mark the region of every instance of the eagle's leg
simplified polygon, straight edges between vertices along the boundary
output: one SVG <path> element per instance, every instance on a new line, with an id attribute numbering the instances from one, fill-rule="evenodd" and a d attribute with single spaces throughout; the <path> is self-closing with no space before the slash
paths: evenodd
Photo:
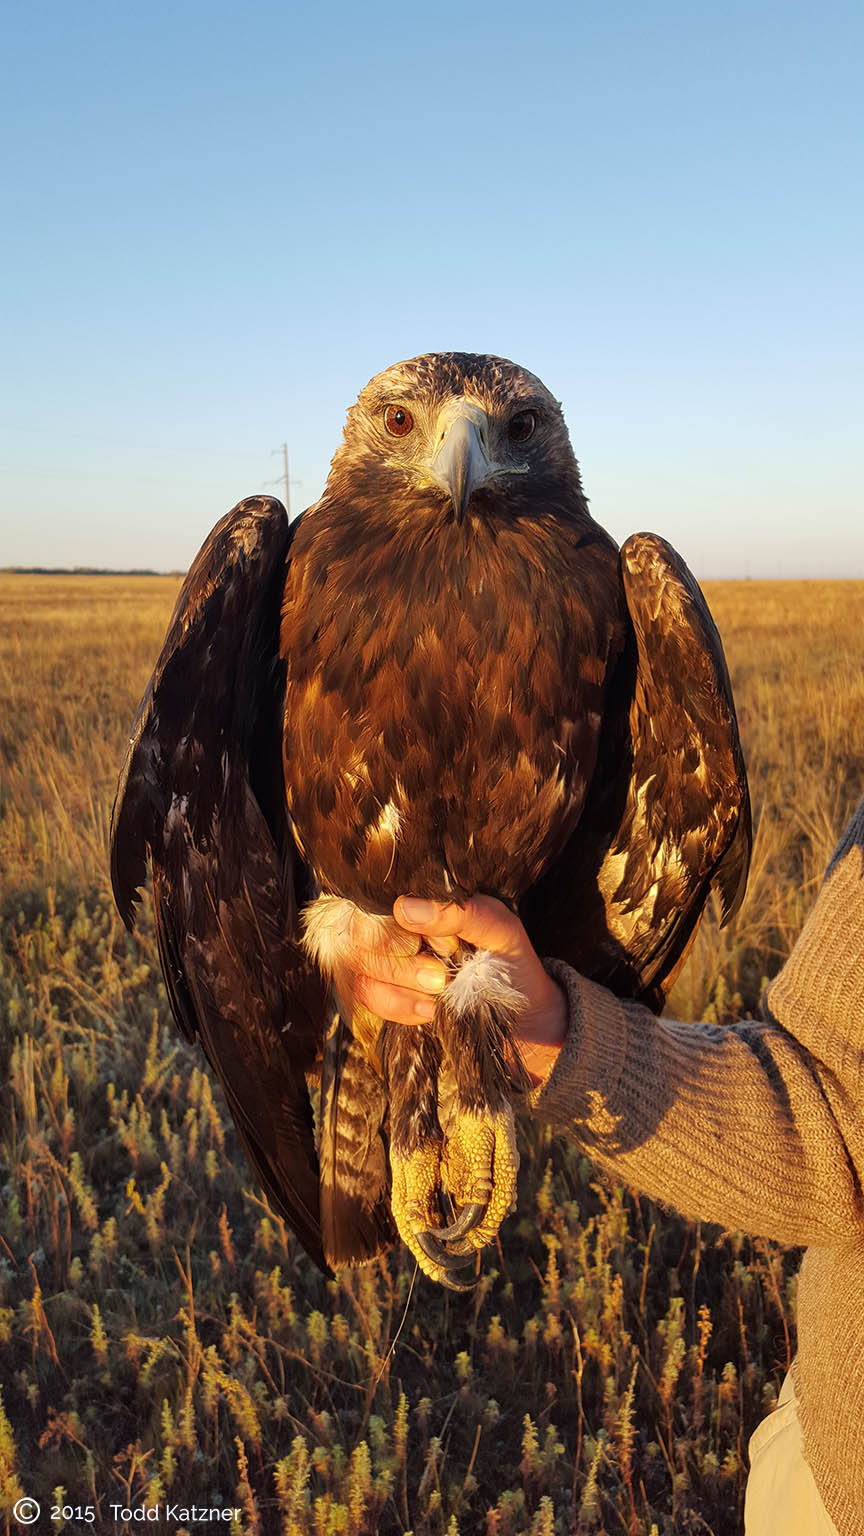
<path id="1" fill-rule="evenodd" d="M 464 1267 L 467 1258 L 447 1253 L 437 1240 L 440 1217 L 439 1198 L 443 1141 L 437 1107 L 437 1083 L 441 1054 L 440 1042 L 431 1030 L 421 1027 L 408 1029 L 392 1022 L 385 1024 L 380 1041 L 381 1057 L 390 1098 L 390 1156 L 392 1180 L 391 1207 L 400 1235 L 428 1276 L 457 1290 L 470 1288 L 455 1280 L 450 1271 Z"/>
<path id="2" fill-rule="evenodd" d="M 446 1127 L 442 1172 L 444 1184 L 459 1213 L 455 1221 L 438 1232 L 438 1238 L 447 1244 L 448 1253 L 458 1254 L 480 1249 L 493 1240 L 505 1216 L 515 1208 L 517 1175 L 519 1166 L 513 1111 L 510 1103 L 504 1103 L 499 1109 L 453 1115 Z"/>
<path id="3" fill-rule="evenodd" d="M 453 1289 L 469 1289 L 450 1273 L 470 1261 L 474 1251 L 492 1238 L 513 1201 L 518 1164 L 508 1092 L 518 1062 L 509 1023 L 522 1001 L 498 972 L 496 958 L 467 948 L 460 951 L 458 968 L 439 1003 L 430 1029 L 385 1023 L 377 1040 L 364 1025 L 364 1009 L 353 1010 L 351 1027 L 364 1037 L 367 1053 L 386 1079 L 390 1113 L 391 1208 L 399 1233 L 426 1274 Z M 390 917 L 365 914 L 347 899 L 323 893 L 303 911 L 305 948 L 324 973 L 332 977 L 338 1001 L 343 967 L 350 965 L 355 952 L 355 922 L 362 918 L 366 943 L 381 942 L 391 949 L 404 945 L 406 953 L 413 953 L 416 943 Z M 450 1227 L 441 1226 L 440 1198 L 445 1189 L 462 1210 Z M 439 1106 L 439 1073 L 443 1040 L 451 1066 Z M 439 1110 L 446 1102 L 447 1121 L 443 1135 Z M 453 1252 L 444 1247 L 444 1240 L 461 1240 Z"/>
<path id="4" fill-rule="evenodd" d="M 527 1083 L 513 1035 L 513 1023 L 525 1001 L 511 986 L 496 956 L 462 947 L 455 958 L 458 970 L 441 998 L 437 1018 L 446 1068 L 439 1091 L 439 1112 L 444 1129 L 443 1178 L 449 1194 L 460 1212 L 453 1222 L 436 1234 L 458 1253 L 480 1248 L 493 1239 L 506 1214 L 514 1207 L 519 1163 L 511 1098 Z"/>
<path id="5" fill-rule="evenodd" d="M 433 1234 L 440 1224 L 439 1196 L 442 1138 L 437 1109 L 437 1076 L 441 1052 L 434 1029 L 409 1028 L 389 1022 L 371 1032 L 372 1017 L 361 1006 L 350 1011 L 352 1029 L 365 1044 L 368 1059 L 386 1080 L 390 1112 L 391 1209 L 400 1235 L 427 1275 L 457 1290 L 466 1288 L 449 1276 L 450 1269 L 463 1267 L 465 1259 L 447 1253 Z M 366 914 L 349 900 L 323 892 L 303 910 L 304 947 L 325 975 L 332 977 L 337 1003 L 341 993 L 350 994 L 350 977 L 344 974 L 356 956 L 358 919 L 364 943 L 413 954 L 417 943 L 390 916 Z M 334 1157 L 325 1136 L 322 1140 L 322 1171 L 329 1184 L 325 1186 L 325 1209 L 330 1203 Z M 331 1112 L 324 1128 L 328 1135 L 339 1097 L 331 1094 L 324 1107 Z M 340 1187 L 359 1188 L 345 1167 Z M 352 1105 L 344 1104 L 344 1128 L 349 1127 Z M 359 1194 L 370 1194 L 370 1186 L 360 1178 Z"/>

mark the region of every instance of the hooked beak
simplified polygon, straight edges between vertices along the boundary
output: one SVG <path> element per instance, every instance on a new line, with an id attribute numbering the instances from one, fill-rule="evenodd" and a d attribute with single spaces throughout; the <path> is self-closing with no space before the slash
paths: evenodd
<path id="1" fill-rule="evenodd" d="M 467 415 L 460 415 L 453 421 L 432 460 L 431 468 L 437 480 L 449 494 L 454 508 L 456 521 L 460 523 L 474 491 L 489 479 L 495 468 L 490 462 L 477 423 Z"/>

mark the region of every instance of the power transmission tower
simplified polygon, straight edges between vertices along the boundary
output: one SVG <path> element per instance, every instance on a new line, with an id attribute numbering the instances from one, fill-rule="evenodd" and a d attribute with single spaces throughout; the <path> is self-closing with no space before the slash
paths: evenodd
<path id="1" fill-rule="evenodd" d="M 284 502 L 289 521 L 291 517 L 291 502 L 290 489 L 291 485 L 301 485 L 302 481 L 290 478 L 289 463 L 287 444 L 283 442 L 281 449 L 273 450 L 273 455 L 281 451 L 283 462 L 283 474 L 271 484 L 281 484 L 283 488 Z"/>

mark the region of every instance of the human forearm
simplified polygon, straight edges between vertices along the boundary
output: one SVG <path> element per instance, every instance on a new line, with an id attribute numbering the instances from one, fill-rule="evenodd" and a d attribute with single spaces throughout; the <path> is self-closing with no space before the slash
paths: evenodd
<path id="1" fill-rule="evenodd" d="M 833 1243 L 862 1220 L 858 1187 L 837 1111 L 837 1084 L 786 1032 L 775 1026 L 752 1022 L 725 1028 L 659 1019 L 639 1004 L 623 1002 L 554 960 L 546 966 L 567 990 L 569 1015 L 568 1038 L 544 1084 L 531 1096 L 535 1108 L 557 1131 L 578 1141 L 596 1164 L 683 1214 L 770 1236 L 788 1244 Z"/>

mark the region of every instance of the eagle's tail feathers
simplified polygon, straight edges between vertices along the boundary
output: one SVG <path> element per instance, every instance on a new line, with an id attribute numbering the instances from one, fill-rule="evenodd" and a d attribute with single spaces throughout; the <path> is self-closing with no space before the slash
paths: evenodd
<path id="1" fill-rule="evenodd" d="M 385 1088 L 341 1013 L 336 1013 L 325 1041 L 321 1093 L 320 1184 L 322 1244 L 331 1267 L 366 1264 L 392 1245 L 398 1236 L 390 1211 L 390 1175 L 384 1124 L 387 1111 Z"/>

